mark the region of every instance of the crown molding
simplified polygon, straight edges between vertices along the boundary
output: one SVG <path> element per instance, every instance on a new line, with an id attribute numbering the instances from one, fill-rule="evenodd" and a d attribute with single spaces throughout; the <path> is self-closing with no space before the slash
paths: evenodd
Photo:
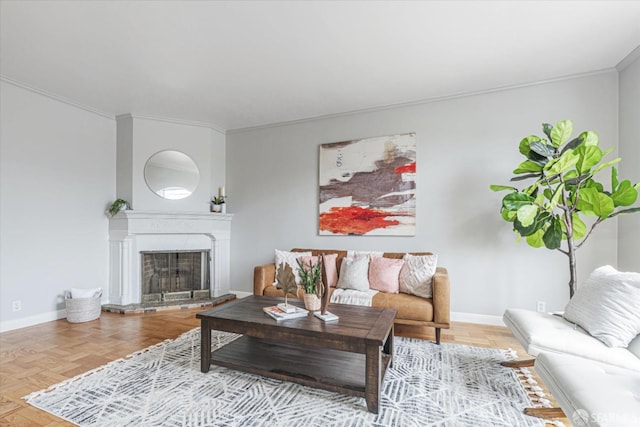
<path id="1" fill-rule="evenodd" d="M 633 50 L 621 61 L 615 67 L 618 72 L 622 71 L 630 65 L 640 58 L 640 45 Z"/>
<path id="2" fill-rule="evenodd" d="M 210 123 L 171 118 L 158 116 L 148 115 L 133 113 L 127 113 L 114 116 L 116 120 L 127 119 L 131 118 L 158 121 L 169 123 L 209 128 L 224 135 L 226 132 L 225 130 L 217 126 Z"/>
<path id="3" fill-rule="evenodd" d="M 64 97 L 48 91 L 41 89 L 35 87 L 20 81 L 8 77 L 4 75 L 0 75 L 0 81 L 2 81 L 15 86 L 46 97 L 56 101 L 61 102 L 97 115 L 113 120 L 116 119 L 114 115 L 100 110 L 84 104 L 82 104 Z"/>
<path id="4" fill-rule="evenodd" d="M 421 105 L 487 94 L 495 93 L 523 88 L 558 82 L 580 78 L 588 77 L 617 71 L 615 67 L 575 74 L 549 79 L 532 82 L 511 85 L 507 85 L 489 89 L 468 92 L 464 92 L 448 95 L 422 99 L 411 101 L 349 111 L 340 113 L 330 114 L 299 119 L 253 126 L 242 128 L 231 129 L 226 131 L 227 135 L 260 130 L 277 127 L 286 126 L 322 120 L 387 110 Z"/>

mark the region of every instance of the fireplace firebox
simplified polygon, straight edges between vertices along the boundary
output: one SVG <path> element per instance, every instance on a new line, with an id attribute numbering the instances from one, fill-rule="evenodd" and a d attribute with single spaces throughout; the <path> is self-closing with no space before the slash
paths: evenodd
<path id="1" fill-rule="evenodd" d="M 210 287 L 210 251 L 206 250 L 198 251 L 182 250 L 184 251 L 141 251 L 141 288 L 142 303 L 148 303 L 210 298 L 211 294 Z"/>

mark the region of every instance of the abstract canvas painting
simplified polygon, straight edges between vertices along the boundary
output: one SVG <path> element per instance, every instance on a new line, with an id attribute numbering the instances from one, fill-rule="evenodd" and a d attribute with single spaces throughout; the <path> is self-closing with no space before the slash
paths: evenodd
<path id="1" fill-rule="evenodd" d="M 320 145 L 319 164 L 319 235 L 376 235 L 411 236 L 415 235 L 416 185 L 416 140 L 415 133 L 402 134 L 330 143 Z"/>

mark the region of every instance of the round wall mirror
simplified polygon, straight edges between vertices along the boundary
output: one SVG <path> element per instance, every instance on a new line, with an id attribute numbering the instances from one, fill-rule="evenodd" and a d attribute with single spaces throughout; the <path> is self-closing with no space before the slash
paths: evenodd
<path id="1" fill-rule="evenodd" d="M 150 157 L 146 163 L 144 170 L 144 176 L 147 184 L 152 191 L 161 197 L 173 200 L 182 199 L 190 196 L 197 187 L 199 183 L 199 171 L 194 161 L 187 155 L 181 152 L 172 150 L 165 150 L 157 153 Z"/>

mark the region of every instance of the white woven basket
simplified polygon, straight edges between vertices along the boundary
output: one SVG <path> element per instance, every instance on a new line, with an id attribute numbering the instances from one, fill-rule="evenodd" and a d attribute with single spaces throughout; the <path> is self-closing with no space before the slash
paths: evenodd
<path id="1" fill-rule="evenodd" d="M 70 290 L 65 292 L 65 300 L 68 322 L 73 323 L 87 322 L 99 318 L 101 314 L 101 303 L 102 289 L 94 297 L 86 298 L 72 298 Z"/>

